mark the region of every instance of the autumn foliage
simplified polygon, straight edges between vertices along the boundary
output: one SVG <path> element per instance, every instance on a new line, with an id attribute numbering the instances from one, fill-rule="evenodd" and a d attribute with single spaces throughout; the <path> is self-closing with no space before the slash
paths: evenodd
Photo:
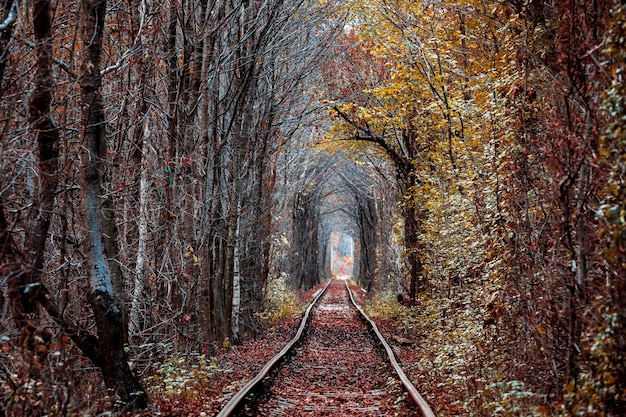
<path id="1" fill-rule="evenodd" d="M 348 75 L 356 89 L 375 72 L 377 78 L 356 94 L 344 86 L 330 91 L 329 112 L 338 121 L 328 138 L 366 144 L 395 162 L 398 154 L 408 160 L 409 168 L 396 163 L 398 182 L 414 175 L 416 180 L 400 190 L 399 205 L 415 208 L 418 239 L 403 234 L 408 260 L 416 250 L 423 263 L 423 279 L 429 283 L 419 295 L 418 310 L 402 319 L 406 328 L 429 328 L 420 334 L 426 351 L 436 348 L 447 350 L 460 343 L 466 355 L 464 361 L 434 362 L 438 376 L 429 375 L 430 383 L 439 382 L 454 390 L 458 379 L 465 381 L 469 392 L 460 393 L 459 413 L 479 410 L 490 415 L 545 414 L 586 415 L 619 415 L 624 406 L 623 290 L 624 283 L 623 127 L 622 61 L 623 57 L 623 6 L 606 2 L 579 1 L 514 3 L 460 1 L 452 2 L 418 2 L 362 0 L 351 2 L 353 23 L 345 39 L 359 39 L 360 52 L 347 47 L 345 52 L 353 57 Z M 408 277 L 417 264 L 407 262 Z M 441 403 L 440 413 L 452 412 Z"/>
<path id="2" fill-rule="evenodd" d="M 235 357 L 231 348 L 265 334 L 302 307 L 297 292 L 309 290 L 325 278 L 352 270 L 371 306 L 389 332 L 414 341 L 403 361 L 439 415 L 621 415 L 626 407 L 626 116 L 625 105 L 626 7 L 618 0 L 495 1 L 327 0 L 214 0 L 32 1 L 0 0 L 0 363 L 0 414 L 24 409 L 23 415 L 113 412 L 146 406 L 146 391 L 164 410 L 169 395 L 185 409 L 226 377 L 215 356 Z M 351 243 L 350 250 L 338 250 L 332 239 L 340 234 Z"/>

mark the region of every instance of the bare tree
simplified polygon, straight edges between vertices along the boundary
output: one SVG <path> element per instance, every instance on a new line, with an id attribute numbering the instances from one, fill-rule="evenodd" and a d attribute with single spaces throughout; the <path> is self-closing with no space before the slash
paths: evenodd
<path id="1" fill-rule="evenodd" d="M 101 66 L 102 47 L 106 10 L 106 0 L 87 0 L 82 3 L 83 10 L 81 28 L 83 38 L 83 66 L 80 80 L 82 109 L 83 145 L 82 161 L 83 211 L 87 236 L 87 255 L 89 267 L 89 301 L 92 307 L 97 328 L 99 344 L 97 348 L 97 357 L 90 358 L 101 368 L 105 382 L 130 408 L 146 406 L 147 397 L 128 365 L 128 358 L 124 348 L 124 342 L 127 338 L 127 318 L 123 275 L 117 257 L 117 231 L 115 221 L 113 203 L 107 195 L 107 142 L 101 86 L 102 81 Z"/>
<path id="2" fill-rule="evenodd" d="M 36 314 L 37 305 L 33 296 L 35 292 L 32 288 L 40 283 L 44 260 L 45 244 L 53 209 L 58 179 L 57 170 L 59 133 L 50 115 L 53 82 L 51 69 L 52 61 L 50 3 L 46 0 L 33 2 L 33 26 L 35 30 L 35 43 L 36 62 L 35 87 L 29 103 L 29 113 L 32 132 L 36 138 L 39 154 L 39 185 L 37 198 L 29 214 L 25 245 L 27 251 L 22 260 L 28 265 L 27 269 L 9 275 L 9 294 L 13 316 L 17 327 L 22 333 L 22 345 L 34 351 L 34 335 L 35 327 L 31 323 L 32 315 Z"/>

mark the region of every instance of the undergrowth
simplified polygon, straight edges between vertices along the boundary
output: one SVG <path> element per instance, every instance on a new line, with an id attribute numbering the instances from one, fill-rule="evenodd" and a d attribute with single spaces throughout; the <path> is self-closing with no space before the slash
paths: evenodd
<path id="1" fill-rule="evenodd" d="M 165 397 L 189 400 L 194 399 L 208 392 L 213 377 L 220 373 L 232 372 L 230 370 L 220 369 L 217 365 L 217 360 L 212 357 L 207 357 L 203 354 L 192 352 L 187 354 L 176 353 L 168 357 L 161 363 L 156 366 L 156 372 L 152 376 L 145 378 L 146 389 L 154 396 L 162 398 Z"/>
<path id="2" fill-rule="evenodd" d="M 155 398 L 165 398 L 191 401 L 212 391 L 212 381 L 216 378 L 223 378 L 225 374 L 233 371 L 229 369 L 224 369 L 218 366 L 217 359 L 195 352 L 185 354 L 176 352 L 172 349 L 158 347 L 156 356 L 162 359 L 151 365 L 154 370 L 151 376 L 144 378 L 145 389 Z M 285 319 L 292 318 L 301 313 L 305 304 L 286 284 L 286 276 L 282 275 L 268 282 L 265 295 L 264 310 L 257 315 L 262 321 L 271 326 Z"/>
<path id="3" fill-rule="evenodd" d="M 377 318 L 382 318 L 391 320 L 397 323 L 401 322 L 410 316 L 410 310 L 398 302 L 396 296 L 393 291 L 387 290 L 377 294 L 376 296 L 366 301 L 364 309 L 369 316 Z"/>
<path id="4" fill-rule="evenodd" d="M 507 339 L 503 331 L 496 326 L 484 327 L 484 307 L 493 294 L 480 284 L 449 292 L 444 290 L 431 289 L 420 296 L 415 307 L 406 307 L 399 304 L 394 293 L 390 291 L 383 292 L 366 303 L 366 311 L 373 317 L 390 321 L 393 332 L 413 340 L 415 352 L 403 365 L 410 377 L 429 402 L 438 416 L 536 416 L 548 413 L 545 396 L 532 391 L 525 383 L 516 377 L 515 364 L 511 359 Z"/>
<path id="5" fill-rule="evenodd" d="M 264 321 L 271 324 L 275 323 L 287 318 L 292 318 L 297 316 L 302 313 L 306 305 L 298 296 L 294 291 L 290 289 L 287 283 L 287 276 L 283 272 L 280 276 L 270 279 L 267 285 L 265 295 L 264 310 L 257 315 Z"/>
<path id="6" fill-rule="evenodd" d="M 68 337 L 64 335 L 54 335 L 48 344 L 41 339 L 37 339 L 36 352 L 25 351 L 17 342 L 17 333 L 0 334 L 0 416 L 22 417 L 37 416 L 71 416 L 96 414 L 114 408 L 115 398 L 107 395 L 99 372 L 95 372 L 90 362 L 83 358 L 71 344 Z"/>

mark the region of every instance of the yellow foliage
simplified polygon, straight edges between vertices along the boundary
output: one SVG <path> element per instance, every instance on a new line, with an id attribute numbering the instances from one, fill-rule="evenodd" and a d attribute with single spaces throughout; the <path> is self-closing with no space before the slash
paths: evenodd
<path id="1" fill-rule="evenodd" d="M 299 315 L 304 311 L 306 304 L 298 297 L 296 293 L 287 287 L 285 276 L 274 278 L 267 284 L 264 311 L 258 315 L 261 319 L 271 323 L 279 321 L 286 318 L 293 318 Z"/>
<path id="2" fill-rule="evenodd" d="M 339 97 L 329 102 L 330 111 L 341 115 L 326 136 L 325 147 L 355 154 L 375 151 L 376 147 L 362 141 L 346 140 L 369 135 L 383 139 L 389 148 L 401 155 L 410 155 L 408 148 L 416 149 L 417 153 L 411 160 L 419 179 L 419 185 L 404 189 L 403 201 L 426 210 L 421 239 L 427 252 L 421 255 L 429 264 L 425 268 L 445 276 L 457 275 L 459 270 L 484 261 L 487 243 L 493 256 L 500 249 L 488 235 L 496 231 L 495 223 L 504 208 L 498 205 L 498 195 L 502 193 L 498 179 L 507 156 L 507 146 L 513 143 L 515 128 L 514 117 L 506 108 L 507 100 L 518 80 L 514 62 L 523 20 L 496 1 L 461 0 L 441 3 L 405 1 L 354 0 L 349 3 L 353 16 L 353 32 L 361 42 L 362 53 L 373 57 L 373 63 L 381 62 L 385 71 L 378 82 L 371 83 L 370 70 L 355 68 L 367 80 L 358 99 Z"/>

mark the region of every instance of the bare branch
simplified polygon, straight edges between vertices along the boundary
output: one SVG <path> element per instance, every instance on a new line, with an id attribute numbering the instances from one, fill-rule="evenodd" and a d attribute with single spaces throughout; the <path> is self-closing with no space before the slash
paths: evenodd
<path id="1" fill-rule="evenodd" d="M 53 62 L 73 79 L 77 79 L 78 75 L 75 71 L 70 68 L 68 64 L 59 59 L 55 57 L 52 57 Z M 29 47 L 33 49 L 36 47 L 35 43 L 27 40 L 23 39 L 24 44 Z"/>
<path id="2" fill-rule="evenodd" d="M 145 22 L 145 18 L 147 13 L 147 9 L 146 0 L 142 0 L 141 2 L 140 25 L 136 35 L 131 46 L 122 56 L 117 63 L 102 70 L 101 72 L 101 76 L 104 76 L 121 68 L 125 63 L 128 58 L 134 54 L 137 50 L 137 45 L 142 34 Z"/>
<path id="3" fill-rule="evenodd" d="M 343 120 L 355 128 L 357 132 L 354 137 L 353 140 L 368 142 L 373 143 L 381 147 L 384 151 L 398 167 L 404 169 L 406 165 L 406 160 L 381 137 L 374 134 L 369 129 L 358 126 L 354 120 L 340 110 L 336 106 L 332 108 Z"/>
<path id="4" fill-rule="evenodd" d="M 17 16 L 17 8 L 18 4 L 17 0 L 13 0 L 13 2 L 8 15 L 6 19 L 0 25 L 0 31 L 6 30 L 10 25 L 12 25 L 15 20 Z"/>

